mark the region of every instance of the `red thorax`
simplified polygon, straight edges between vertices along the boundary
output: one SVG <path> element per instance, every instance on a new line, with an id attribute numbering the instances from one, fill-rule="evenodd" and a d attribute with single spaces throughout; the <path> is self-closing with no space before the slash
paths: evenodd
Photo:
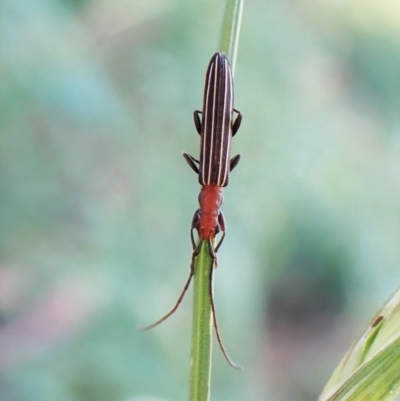
<path id="1" fill-rule="evenodd" d="M 199 211 L 199 224 L 196 228 L 199 236 L 202 240 L 213 240 L 220 230 L 218 219 L 220 213 L 219 209 L 222 204 L 223 200 L 222 188 L 216 185 L 207 185 L 202 187 L 199 197 L 200 208 Z"/>

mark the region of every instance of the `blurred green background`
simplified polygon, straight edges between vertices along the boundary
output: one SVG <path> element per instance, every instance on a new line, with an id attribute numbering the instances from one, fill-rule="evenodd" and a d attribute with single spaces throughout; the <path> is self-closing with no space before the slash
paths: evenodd
<path id="1" fill-rule="evenodd" d="M 1 0 L 0 13 L 0 401 L 171 401 L 187 399 L 191 318 L 191 292 L 172 319 L 150 332 L 138 332 L 137 326 L 152 323 L 173 305 L 189 272 L 191 249 L 189 230 L 199 191 L 197 179 L 181 157 L 182 150 L 198 156 L 200 142 L 192 120 L 192 110 L 200 108 L 206 66 L 217 45 L 223 10 L 223 1 L 133 0 Z M 235 75 L 236 107 L 244 114 L 243 124 L 233 143 L 233 152 L 243 156 L 225 192 L 223 209 L 229 229 L 220 253 L 215 288 L 221 334 L 233 359 L 247 368 L 239 373 L 228 366 L 215 343 L 211 393 L 213 401 L 244 400 L 298 401 L 315 399 L 346 349 L 400 282 L 400 24 L 400 6 L 397 0 L 299 0 L 255 0 L 246 3 Z"/>

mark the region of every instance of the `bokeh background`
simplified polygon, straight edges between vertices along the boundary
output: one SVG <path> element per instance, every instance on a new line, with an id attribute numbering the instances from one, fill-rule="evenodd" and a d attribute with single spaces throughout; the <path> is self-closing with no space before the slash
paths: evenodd
<path id="1" fill-rule="evenodd" d="M 191 292 L 175 316 L 151 332 L 140 332 L 136 326 L 152 323 L 173 305 L 189 272 L 191 251 L 189 229 L 199 190 L 198 181 L 181 156 L 182 150 L 198 156 L 199 140 L 192 119 L 193 110 L 201 107 L 204 73 L 210 57 L 216 51 L 223 11 L 223 1 L 133 0 L 1 0 L 0 13 L 0 401 L 171 401 L 187 399 L 191 318 Z M 215 343 L 212 382 L 212 400 L 303 401 L 315 399 L 347 348 L 400 283 L 400 6 L 398 0 L 258 0 L 246 2 L 235 75 L 236 107 L 244 114 L 243 124 L 233 143 L 233 153 L 243 155 L 226 188 L 223 208 L 229 231 L 220 252 L 215 288 L 220 327 L 225 344 L 233 359 L 247 368 L 239 373 L 228 366 Z"/>

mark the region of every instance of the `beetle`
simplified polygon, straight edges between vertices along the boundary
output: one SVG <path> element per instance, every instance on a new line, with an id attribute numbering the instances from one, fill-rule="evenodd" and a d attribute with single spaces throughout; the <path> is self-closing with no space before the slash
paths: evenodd
<path id="1" fill-rule="evenodd" d="M 224 217 L 220 209 L 223 201 L 223 188 L 228 185 L 229 174 L 237 165 L 240 159 L 240 154 L 230 158 L 232 137 L 238 132 L 242 119 L 242 114 L 234 108 L 233 76 L 228 59 L 223 53 L 218 52 L 213 55 L 207 69 L 204 88 L 203 109 L 194 111 L 194 121 L 196 129 L 200 137 L 200 156 L 199 160 L 184 152 L 183 157 L 198 177 L 199 182 L 202 187 L 198 198 L 200 207 L 195 213 L 192 220 L 190 234 L 193 250 L 189 276 L 181 293 L 175 305 L 170 312 L 154 323 L 143 329 L 151 329 L 166 319 L 175 312 L 184 297 L 194 274 L 195 260 L 201 249 L 203 242 L 207 242 L 213 265 L 210 270 L 209 291 L 214 325 L 218 341 L 222 351 L 229 364 L 235 368 L 240 368 L 231 359 L 224 348 L 218 328 L 213 294 L 212 281 L 213 270 L 217 263 L 217 252 L 225 237 L 226 225 Z M 223 233 L 215 249 L 213 243 L 219 233 Z M 196 230 L 199 240 L 196 245 L 194 237 L 194 230 Z M 238 115 L 234 118 L 234 112 Z"/>

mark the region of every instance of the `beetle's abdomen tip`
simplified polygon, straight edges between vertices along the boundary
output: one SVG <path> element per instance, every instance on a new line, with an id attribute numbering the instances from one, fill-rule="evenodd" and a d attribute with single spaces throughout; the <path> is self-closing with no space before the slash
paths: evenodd
<path id="1" fill-rule="evenodd" d="M 225 54 L 220 52 L 216 52 L 213 56 L 211 60 L 212 61 L 218 61 L 216 62 L 221 63 L 226 59 L 227 59 L 226 55 Z"/>

